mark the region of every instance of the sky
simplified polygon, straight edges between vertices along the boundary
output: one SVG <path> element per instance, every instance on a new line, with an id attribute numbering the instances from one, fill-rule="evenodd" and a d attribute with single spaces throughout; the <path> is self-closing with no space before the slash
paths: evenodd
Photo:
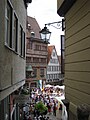
<path id="1" fill-rule="evenodd" d="M 62 19 L 57 13 L 57 1 L 55 0 L 32 0 L 32 3 L 28 5 L 27 12 L 28 16 L 33 17 L 36 19 L 41 29 L 43 29 L 45 25 L 45 24 L 49 23 L 58 22 L 56 21 L 61 21 Z M 60 35 L 62 35 L 65 33 L 60 29 L 59 29 L 54 28 L 57 27 L 58 27 L 57 24 L 51 24 L 53 25 L 56 27 L 52 27 L 54 26 L 49 25 L 51 26 L 47 26 L 47 27 L 51 33 L 50 42 L 49 46 L 50 45 L 55 45 L 56 50 L 58 55 L 61 55 L 61 50 L 60 52 L 61 47 L 60 40 Z"/>

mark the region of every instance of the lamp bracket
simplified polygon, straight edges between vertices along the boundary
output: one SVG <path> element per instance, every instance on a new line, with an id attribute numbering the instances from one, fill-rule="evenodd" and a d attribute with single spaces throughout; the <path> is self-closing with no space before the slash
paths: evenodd
<path id="1" fill-rule="evenodd" d="M 56 21 L 58 22 L 53 22 L 45 24 L 45 28 L 48 24 L 48 26 L 52 25 L 51 26 L 57 29 L 61 29 L 62 25 L 62 21 Z M 54 25 L 53 26 L 53 24 L 54 24 Z"/>

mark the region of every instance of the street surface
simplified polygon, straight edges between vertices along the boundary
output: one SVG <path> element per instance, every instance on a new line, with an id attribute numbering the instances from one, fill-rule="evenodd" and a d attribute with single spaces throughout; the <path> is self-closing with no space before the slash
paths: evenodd
<path id="1" fill-rule="evenodd" d="M 49 120 L 60 120 L 60 118 L 58 118 L 55 116 L 51 114 L 46 115 L 49 117 Z"/>

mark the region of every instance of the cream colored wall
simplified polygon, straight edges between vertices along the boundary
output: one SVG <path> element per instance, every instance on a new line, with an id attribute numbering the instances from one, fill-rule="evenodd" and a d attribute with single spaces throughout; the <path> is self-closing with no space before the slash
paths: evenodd
<path id="1" fill-rule="evenodd" d="M 0 6 L 1 4 L 0 11 L 0 17 L 1 15 L 0 20 L 0 90 L 6 89 L 6 88 L 14 86 L 14 84 L 15 84 L 25 79 L 25 59 L 21 58 L 19 55 L 15 54 L 12 50 L 8 49 L 5 45 L 5 11 L 6 1 L 8 0 L 0 0 Z M 21 24 L 25 32 L 26 32 L 26 11 L 23 0 L 11 0 L 11 3 L 13 7 L 13 10 L 15 10 L 17 16 L 19 21 L 18 20 L 19 24 L 17 25 L 20 25 Z M 20 87 L 20 85 L 17 85 L 13 88 L 14 89 L 12 90 L 17 89 L 18 86 Z M 9 91 L 8 94 L 9 94 L 13 91 Z M 18 35 L 18 39 L 19 41 L 19 37 Z M 21 86 L 23 84 L 22 82 Z M 19 31 L 18 33 L 19 36 Z M 18 29 L 19 30 L 19 26 Z M 0 94 L 1 96 L 1 92 Z"/>
<path id="2" fill-rule="evenodd" d="M 76 109 L 77 105 L 83 104 L 87 103 L 86 104 L 90 105 L 90 0 L 77 0 L 75 4 L 73 6 L 67 13 L 65 16 L 66 24 L 65 41 L 65 76 L 66 94 L 66 98 L 70 100 L 70 109 L 75 115 L 76 113 Z"/>

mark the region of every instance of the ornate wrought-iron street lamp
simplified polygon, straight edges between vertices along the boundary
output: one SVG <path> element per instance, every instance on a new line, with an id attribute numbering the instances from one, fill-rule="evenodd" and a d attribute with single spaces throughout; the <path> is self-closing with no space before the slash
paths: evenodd
<path id="1" fill-rule="evenodd" d="M 49 28 L 48 30 L 45 23 L 45 27 L 40 31 L 41 37 L 44 41 L 44 42 L 49 43 L 50 38 L 51 34 L 51 31 L 50 33 Z"/>
<path id="2" fill-rule="evenodd" d="M 65 29 L 65 19 L 62 19 L 62 21 L 59 21 L 45 24 L 45 26 L 40 32 L 42 40 L 44 40 L 44 42 L 48 44 L 50 39 L 51 33 L 49 30 L 49 28 L 48 30 L 46 26 L 48 25 L 49 26 L 50 25 L 57 29 L 62 29 L 63 32 Z M 62 74 L 64 74 L 63 68 L 64 70 L 64 63 L 63 65 L 64 61 L 64 57 L 63 54 L 64 56 L 64 51 L 62 49 L 64 46 L 60 46 L 63 47 L 61 49 L 61 67 L 62 65 L 61 70 Z M 61 44 L 63 42 L 64 44 L 64 39 L 63 41 L 61 40 L 62 41 Z M 54 25 L 57 24 L 57 26 Z M 63 43 L 62 45 L 64 45 Z"/>
<path id="3" fill-rule="evenodd" d="M 62 32 L 65 28 L 65 23 L 64 25 L 65 21 L 63 18 L 62 21 L 54 22 L 45 24 L 45 26 L 40 32 L 41 36 L 41 38 L 45 41 L 43 42 L 49 43 L 50 38 L 51 34 L 51 32 L 49 30 L 49 28 L 48 30 L 46 26 L 49 25 L 50 25 L 56 28 L 57 29 L 58 29 L 62 28 Z M 57 27 L 52 24 L 56 24 L 57 22 Z"/>

